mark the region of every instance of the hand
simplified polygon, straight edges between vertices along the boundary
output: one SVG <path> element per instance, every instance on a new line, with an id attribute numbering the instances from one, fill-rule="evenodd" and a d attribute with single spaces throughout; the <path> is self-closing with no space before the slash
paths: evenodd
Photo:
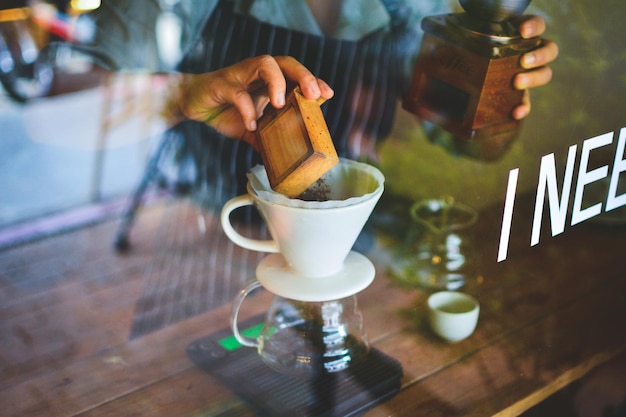
<path id="1" fill-rule="evenodd" d="M 556 59 L 558 55 L 558 47 L 556 43 L 552 41 L 544 39 L 543 43 L 540 47 L 521 56 L 520 61 L 520 66 L 527 70 L 516 75 L 514 79 L 514 88 L 525 91 L 522 103 L 513 110 L 513 117 L 518 120 L 524 118 L 529 114 L 531 109 L 530 100 L 528 89 L 544 85 L 548 83 L 552 78 L 552 71 L 547 65 Z M 524 38 L 530 38 L 541 35 L 545 32 L 546 26 L 544 19 L 538 16 L 525 16 L 518 26 L 518 30 Z"/>
<path id="2" fill-rule="evenodd" d="M 207 123 L 223 134 L 230 137 L 250 141 L 250 136 L 245 132 L 256 130 L 256 121 L 262 114 L 265 107 L 270 102 L 276 109 L 285 106 L 285 97 L 288 79 L 298 84 L 304 96 L 310 99 L 331 98 L 334 92 L 325 82 L 317 78 L 306 68 L 292 57 L 274 57 L 264 55 L 246 59 L 234 65 L 212 72 L 195 75 L 184 75 L 178 103 L 181 112 L 187 118 Z"/>

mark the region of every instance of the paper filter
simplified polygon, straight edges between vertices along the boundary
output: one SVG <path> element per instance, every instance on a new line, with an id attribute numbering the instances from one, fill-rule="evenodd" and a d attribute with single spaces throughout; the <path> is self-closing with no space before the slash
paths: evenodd
<path id="1" fill-rule="evenodd" d="M 252 168 L 248 175 L 250 185 L 255 194 L 264 200 L 274 203 L 287 206 L 314 209 L 341 207 L 356 204 L 376 193 L 382 193 L 384 186 L 384 176 L 378 169 L 370 165 L 346 159 L 341 157 L 339 162 L 315 183 L 308 188 L 299 198 L 290 198 L 271 189 L 264 165 L 258 165 Z"/>

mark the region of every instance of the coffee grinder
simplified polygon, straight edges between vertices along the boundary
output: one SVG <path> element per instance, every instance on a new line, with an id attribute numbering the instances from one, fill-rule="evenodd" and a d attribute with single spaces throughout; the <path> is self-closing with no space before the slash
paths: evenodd
<path id="1" fill-rule="evenodd" d="M 466 12 L 426 17 L 422 21 L 424 36 L 416 64 L 409 93 L 403 103 L 405 109 L 425 120 L 432 122 L 455 135 L 461 147 L 469 154 L 482 159 L 491 160 L 501 156 L 518 132 L 520 122 L 512 118 L 512 110 L 521 103 L 524 92 L 513 88 L 513 77 L 521 71 L 519 61 L 522 54 L 538 47 L 542 41 L 539 37 L 528 39 L 522 38 L 512 20 L 526 9 L 531 0 L 458 0 Z"/>

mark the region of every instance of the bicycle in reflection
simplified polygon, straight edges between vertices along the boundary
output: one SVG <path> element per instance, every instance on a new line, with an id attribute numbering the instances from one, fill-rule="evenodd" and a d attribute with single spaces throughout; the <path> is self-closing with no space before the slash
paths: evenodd
<path id="1" fill-rule="evenodd" d="M 93 26 L 90 21 L 84 14 L 101 6 L 99 0 L 67 0 L 53 1 L 27 0 L 3 0 L 0 6 L 0 81 L 10 97 L 19 102 L 25 102 L 32 99 L 47 96 L 52 88 L 56 69 L 62 67 L 72 59 L 81 54 L 80 45 L 89 40 L 93 34 Z M 83 54 L 86 60 L 87 55 Z"/>

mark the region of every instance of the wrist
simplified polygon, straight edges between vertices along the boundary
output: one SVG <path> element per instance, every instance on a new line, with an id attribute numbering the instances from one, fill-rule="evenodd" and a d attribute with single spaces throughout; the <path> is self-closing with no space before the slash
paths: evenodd
<path id="1" fill-rule="evenodd" d="M 163 112 L 163 115 L 168 125 L 172 126 L 189 119 L 189 117 L 184 112 L 183 107 L 185 100 L 185 92 L 187 83 L 185 74 L 172 74 L 168 80 L 168 87 L 167 89 L 168 93 Z"/>

